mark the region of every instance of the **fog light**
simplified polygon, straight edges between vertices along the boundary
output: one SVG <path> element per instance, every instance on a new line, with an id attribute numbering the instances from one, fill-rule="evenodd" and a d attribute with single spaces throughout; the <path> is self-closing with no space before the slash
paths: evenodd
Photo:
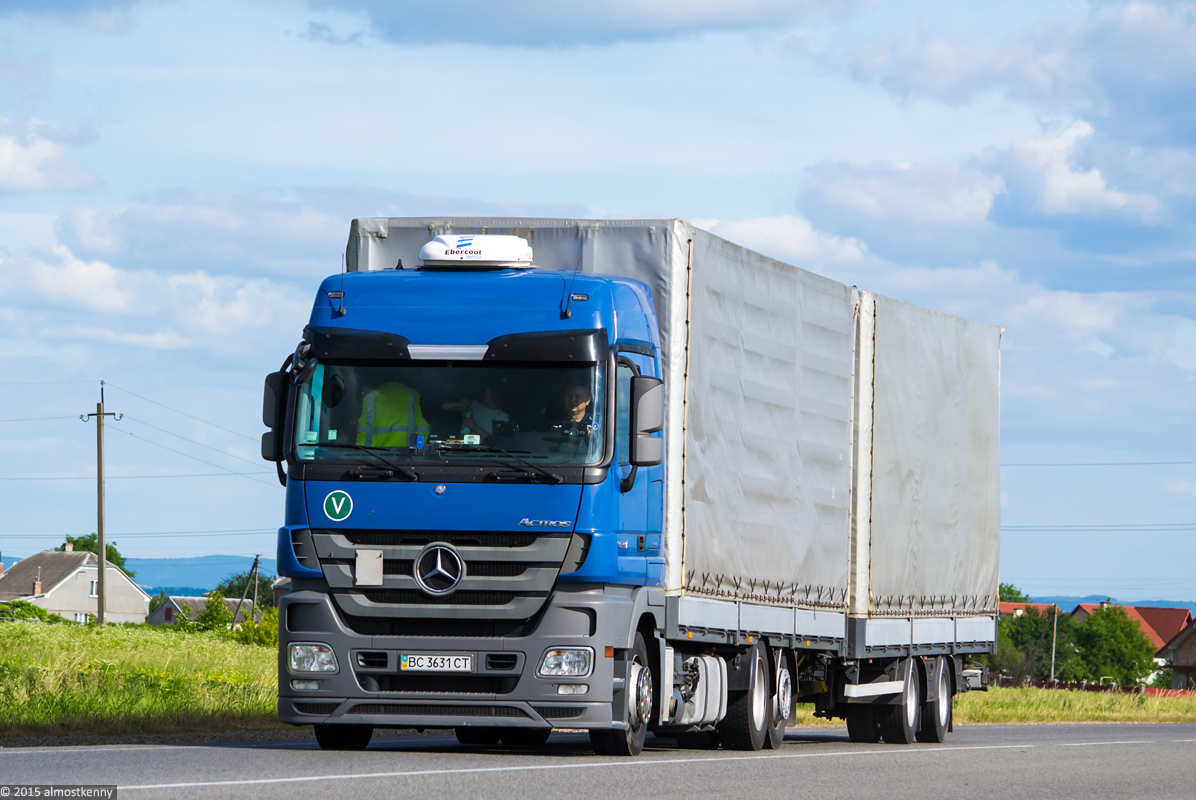
<path id="1" fill-rule="evenodd" d="M 319 689 L 319 682 L 314 680 L 308 680 L 295 679 L 291 680 L 291 688 L 297 690 L 313 691 Z"/>
<path id="2" fill-rule="evenodd" d="M 585 677 L 591 674 L 593 662 L 593 649 L 586 647 L 581 648 L 560 648 L 549 650 L 544 654 L 538 669 L 538 674 L 543 677 Z"/>
<path id="3" fill-rule="evenodd" d="M 336 672 L 338 668 L 337 660 L 331 648 L 327 645 L 315 643 L 297 643 L 289 645 L 289 662 L 290 670 L 297 673 L 312 672 Z"/>
<path id="4" fill-rule="evenodd" d="M 558 685 L 557 690 L 558 695 L 584 695 L 588 693 L 589 686 L 581 684 L 561 684 L 563 685 Z"/>

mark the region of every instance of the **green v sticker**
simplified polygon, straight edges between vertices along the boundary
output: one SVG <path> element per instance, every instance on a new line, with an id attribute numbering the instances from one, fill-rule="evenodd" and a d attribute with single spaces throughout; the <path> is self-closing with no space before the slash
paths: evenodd
<path id="1" fill-rule="evenodd" d="M 324 501 L 324 512 L 332 521 L 341 521 L 349 517 L 352 511 L 352 500 L 348 493 L 342 490 L 336 490 L 327 495 Z"/>

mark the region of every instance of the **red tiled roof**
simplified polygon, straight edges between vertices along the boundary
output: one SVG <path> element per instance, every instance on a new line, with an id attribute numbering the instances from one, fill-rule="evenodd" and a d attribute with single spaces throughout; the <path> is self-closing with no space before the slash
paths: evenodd
<path id="1" fill-rule="evenodd" d="M 1051 609 L 1058 610 L 1058 606 L 1051 604 L 1025 603 L 1011 602 L 999 602 L 999 613 L 1016 615 L 1020 611 L 1024 613 L 1028 608 L 1032 608 L 1040 614 L 1045 615 L 1049 614 Z"/>
<path id="2" fill-rule="evenodd" d="M 1192 620 L 1192 614 L 1188 609 L 1180 608 L 1125 606 L 1117 606 L 1123 609 L 1130 618 L 1136 621 L 1152 642 L 1157 650 L 1161 649 Z M 1100 609 L 1100 604 L 1079 604 L 1073 612 L 1073 616 L 1082 610 L 1086 616 Z"/>

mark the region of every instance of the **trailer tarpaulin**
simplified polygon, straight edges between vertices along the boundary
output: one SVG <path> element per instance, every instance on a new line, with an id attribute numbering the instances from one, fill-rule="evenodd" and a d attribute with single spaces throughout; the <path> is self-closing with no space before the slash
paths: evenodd
<path id="1" fill-rule="evenodd" d="M 684 465 L 684 587 L 690 593 L 762 603 L 842 609 L 847 587 L 854 289 L 695 230 L 692 270 L 690 274 Z"/>
<path id="2" fill-rule="evenodd" d="M 1000 520 L 999 475 L 999 365 L 1000 329 L 875 296 L 875 329 L 870 538 L 870 614 L 874 616 L 922 616 L 992 613 L 997 609 Z M 860 356 L 870 356 L 866 342 Z"/>

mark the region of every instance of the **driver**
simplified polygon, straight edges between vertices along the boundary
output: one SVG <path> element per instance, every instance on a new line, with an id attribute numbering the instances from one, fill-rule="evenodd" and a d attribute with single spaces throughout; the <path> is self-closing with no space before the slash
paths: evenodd
<path id="1" fill-rule="evenodd" d="M 571 384 L 565 390 L 563 398 L 565 410 L 565 418 L 561 424 L 563 430 L 572 433 L 583 435 L 589 435 L 593 427 L 593 416 L 592 409 L 593 399 L 591 391 L 587 386 L 580 384 Z"/>

